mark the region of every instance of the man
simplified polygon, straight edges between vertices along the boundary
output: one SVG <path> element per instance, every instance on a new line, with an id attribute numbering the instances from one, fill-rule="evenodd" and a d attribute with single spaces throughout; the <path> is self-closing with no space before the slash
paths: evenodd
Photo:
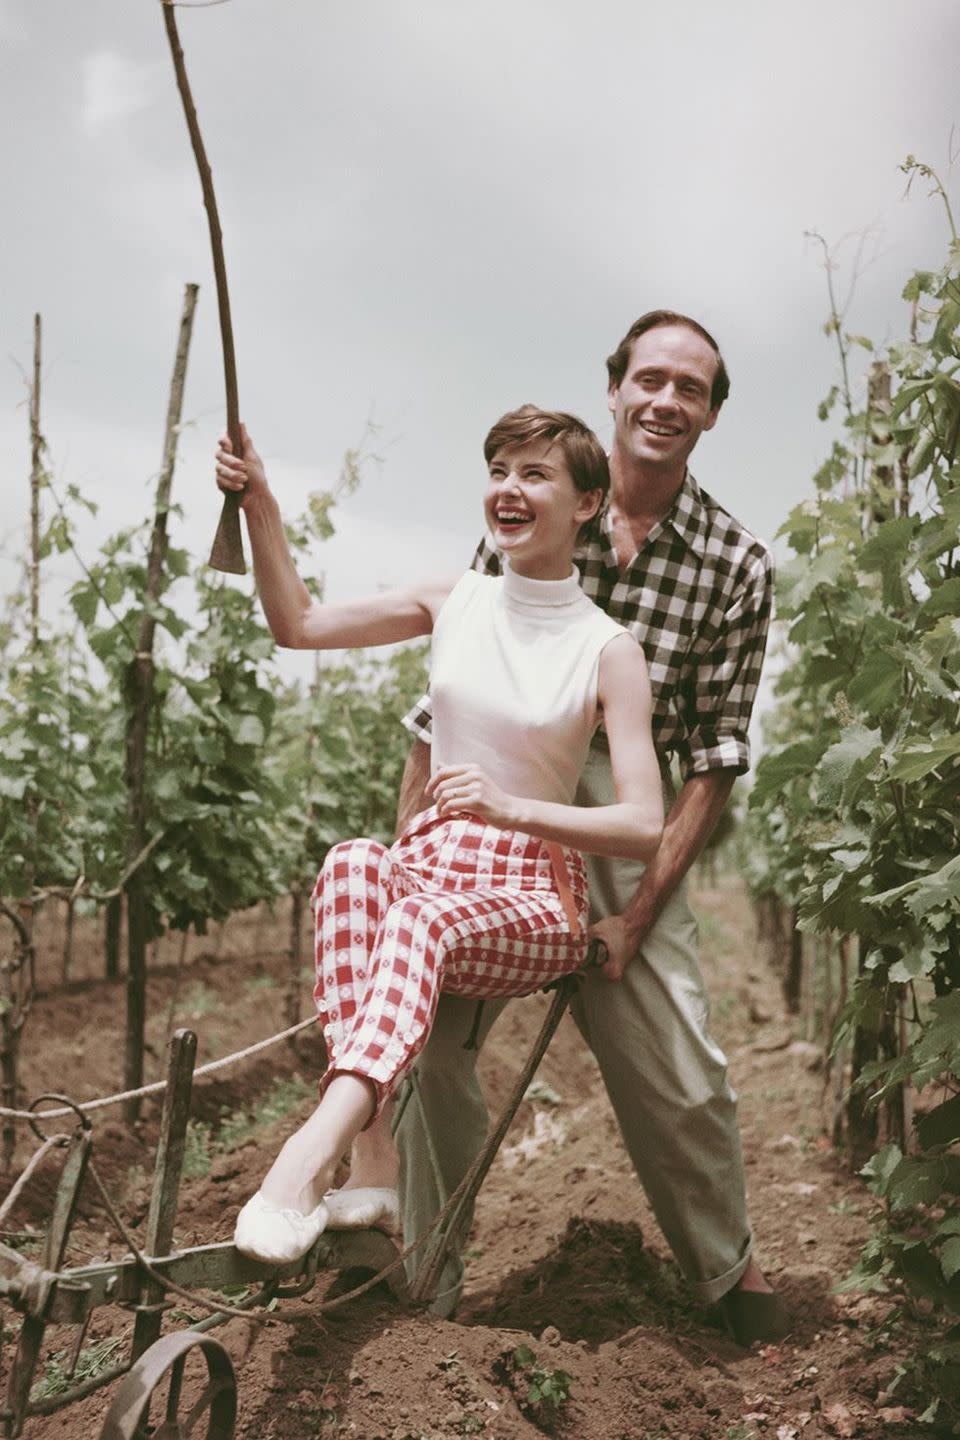
<path id="1" fill-rule="evenodd" d="M 714 427 L 730 386 L 717 343 L 694 319 L 666 310 L 641 316 L 608 360 L 608 404 L 614 420 L 609 503 L 586 529 L 575 557 L 585 592 L 641 641 L 653 687 L 655 740 L 663 767 L 672 753 L 679 761 L 684 781 L 669 810 L 661 848 L 648 866 L 587 856 L 594 924 L 610 955 L 602 971 L 587 976 L 572 1007 L 577 1024 L 594 1052 L 637 1174 L 695 1296 L 705 1305 L 719 1302 L 727 1327 L 740 1344 L 783 1337 L 788 1316 L 753 1259 L 734 1095 L 727 1082 L 725 1057 L 706 1032 L 707 998 L 697 962 L 696 924 L 686 899 L 686 876 L 726 805 L 736 775 L 748 769 L 748 723 L 761 669 L 772 600 L 772 568 L 768 550 L 697 486 L 686 464 L 701 435 Z M 429 1151 L 433 1147 L 449 1194 L 483 1141 L 488 1118 L 475 1073 L 475 1051 L 463 1047 L 475 1017 L 471 1003 L 445 997 L 418 1071 L 428 1138 L 412 1105 L 398 1133 L 405 1175 L 405 1223 L 408 1242 L 421 1232 L 440 1206 Z M 429 709 L 426 701 L 405 721 L 416 736 L 401 794 L 401 824 L 422 806 L 422 788 L 429 773 Z M 613 792 L 608 755 L 599 735 L 579 787 L 578 804 L 608 804 Z M 463 1273 L 459 1257 L 450 1258 L 435 1309 L 444 1314 L 453 1310 Z M 474 564 L 495 573 L 501 561 L 485 541 Z M 481 1042 L 499 1008 L 488 1004 L 478 1029 Z"/>

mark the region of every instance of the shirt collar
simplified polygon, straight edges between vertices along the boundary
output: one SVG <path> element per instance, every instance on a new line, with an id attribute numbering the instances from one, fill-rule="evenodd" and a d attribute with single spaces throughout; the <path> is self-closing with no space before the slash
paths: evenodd
<path id="1" fill-rule="evenodd" d="M 705 553 L 708 524 L 706 509 L 701 490 L 688 469 L 672 509 L 664 519 L 664 524 L 669 523 L 694 553 L 702 558 Z"/>
<path id="2" fill-rule="evenodd" d="M 705 554 L 708 525 L 706 508 L 701 491 L 691 472 L 687 470 L 672 507 L 662 519 L 651 530 L 647 543 L 658 536 L 669 525 L 697 556 L 702 558 Z M 608 552 L 615 567 L 616 562 L 608 497 L 590 525 L 589 538 L 600 541 Z"/>

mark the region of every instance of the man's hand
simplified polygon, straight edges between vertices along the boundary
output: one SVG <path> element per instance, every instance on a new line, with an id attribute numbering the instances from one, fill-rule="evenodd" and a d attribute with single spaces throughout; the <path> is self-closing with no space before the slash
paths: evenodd
<path id="1" fill-rule="evenodd" d="M 426 785 L 426 796 L 436 804 L 440 816 L 445 817 L 458 812 L 469 812 L 501 828 L 511 828 L 516 819 L 516 802 L 514 797 L 499 789 L 477 765 L 442 765 Z"/>
<path id="2" fill-rule="evenodd" d="M 243 458 L 234 455 L 231 441 L 227 434 L 221 435 L 215 459 L 216 480 L 219 489 L 225 493 L 239 493 L 241 507 L 245 508 L 248 503 L 270 492 L 262 461 L 249 438 L 245 426 L 241 425 L 241 436 L 243 444 Z"/>
<path id="3" fill-rule="evenodd" d="M 645 870 L 636 893 L 625 908 L 623 918 L 629 929 L 634 950 L 638 949 L 653 929 L 664 909 L 702 850 L 727 802 L 735 777 L 733 770 L 714 770 L 687 778 L 667 816 L 661 843 L 656 854 Z"/>
<path id="4" fill-rule="evenodd" d="M 612 915 L 601 919 L 588 929 L 588 940 L 600 940 L 606 948 L 608 958 L 600 968 L 606 979 L 616 982 L 620 980 L 628 964 L 637 951 L 638 942 L 634 931 L 628 928 L 626 921 L 622 915 Z"/>

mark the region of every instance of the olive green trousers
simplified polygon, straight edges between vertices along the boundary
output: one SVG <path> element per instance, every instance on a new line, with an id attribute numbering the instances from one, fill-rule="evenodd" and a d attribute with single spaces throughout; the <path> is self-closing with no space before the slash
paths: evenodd
<path id="1" fill-rule="evenodd" d="M 572 1015 L 596 1059 L 632 1162 L 665 1237 L 698 1301 L 710 1305 L 738 1282 L 748 1263 L 753 1242 L 746 1207 L 736 1096 L 728 1083 L 726 1058 L 707 1032 L 708 1002 L 697 959 L 697 926 L 683 886 L 675 893 L 619 983 L 607 981 L 599 972 L 587 975 L 571 1005 Z M 431 1145 L 447 1194 L 454 1190 L 486 1137 L 489 1116 L 476 1074 L 477 1050 L 463 1048 L 476 1018 L 476 1001 L 441 995 L 433 1032 L 417 1063 L 420 1103 L 408 1104 L 396 1134 L 401 1154 L 401 1194 L 406 1244 L 421 1233 L 442 1205 L 430 1153 Z M 644 866 L 639 862 L 587 857 L 593 920 L 622 911 L 636 890 Z M 585 806 L 609 803 L 615 798 L 608 758 L 592 750 L 576 799 Z M 433 1312 L 448 1316 L 456 1308 L 463 1276 L 459 1254 L 449 1255 Z M 480 1045 L 507 1001 L 485 1003 L 476 1039 Z M 416 1254 L 407 1261 L 412 1277 L 419 1259 Z"/>

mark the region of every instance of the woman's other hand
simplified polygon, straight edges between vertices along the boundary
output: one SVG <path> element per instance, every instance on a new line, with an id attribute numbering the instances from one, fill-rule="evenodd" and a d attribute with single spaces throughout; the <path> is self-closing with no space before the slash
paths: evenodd
<path id="1" fill-rule="evenodd" d="M 247 503 L 270 492 L 263 464 L 250 439 L 245 427 L 241 424 L 241 437 L 243 444 L 243 456 L 234 456 L 232 442 L 227 434 L 221 434 L 215 458 L 216 483 L 222 492 L 239 493 L 241 506 L 245 507 Z"/>
<path id="2" fill-rule="evenodd" d="M 607 950 L 607 959 L 599 968 L 607 980 L 619 981 L 637 949 L 636 939 L 628 929 L 623 916 L 613 915 L 604 918 L 589 927 L 588 940 L 600 940 Z"/>
<path id="3" fill-rule="evenodd" d="M 442 766 L 430 779 L 426 788 L 426 796 L 436 804 L 439 816 L 446 817 L 458 812 L 469 812 L 501 828 L 513 828 L 516 816 L 516 798 L 498 788 L 480 767 L 471 764 Z"/>

